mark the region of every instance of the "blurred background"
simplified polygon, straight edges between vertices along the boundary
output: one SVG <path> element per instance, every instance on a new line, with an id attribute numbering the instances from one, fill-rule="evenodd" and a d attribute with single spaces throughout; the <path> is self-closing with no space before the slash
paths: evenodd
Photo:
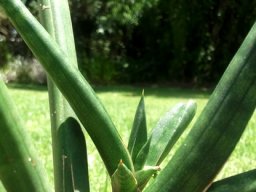
<path id="1" fill-rule="evenodd" d="M 79 65 L 82 72 L 91 83 L 103 85 L 116 84 L 142 84 L 150 85 L 154 84 L 182 86 L 210 86 L 216 84 L 254 22 L 256 14 L 256 0 L 249 1 L 241 0 L 207 0 L 201 1 L 171 0 L 70 0 L 70 6 Z M 46 78 L 43 70 L 12 26 L 0 10 L 0 70 L 6 82 L 46 84 Z M 36 0 L 23 0 L 34 15 L 38 15 L 38 6 Z"/>
<path id="2" fill-rule="evenodd" d="M 91 84 L 104 86 L 95 86 L 97 94 L 109 113 L 120 134 L 124 141 L 128 140 L 137 104 L 141 96 L 142 86 L 146 89 L 146 98 L 147 120 L 149 130 L 153 128 L 162 115 L 178 102 L 184 102 L 191 98 L 197 102 L 199 115 L 208 100 L 211 90 L 216 84 L 252 26 L 256 18 L 256 0 L 189 0 L 70 0 L 70 6 L 79 66 L 80 70 Z M 46 89 L 46 76 L 44 71 L 0 9 L 0 74 L 7 83 L 12 83 L 10 91 L 25 123 L 27 130 L 31 135 L 42 161 L 45 166 L 51 182 L 53 182 L 53 171 L 51 147 L 51 136 L 48 97 Z M 256 150 L 255 145 L 256 115 L 255 113 L 239 144 L 217 179 L 222 178 L 255 168 L 255 158 Z M 92 191 L 106 191 L 108 178 L 102 162 L 91 141 L 87 136 L 89 171 Z M 36 0 L 22 0 L 34 15 L 38 16 L 39 5 Z"/>

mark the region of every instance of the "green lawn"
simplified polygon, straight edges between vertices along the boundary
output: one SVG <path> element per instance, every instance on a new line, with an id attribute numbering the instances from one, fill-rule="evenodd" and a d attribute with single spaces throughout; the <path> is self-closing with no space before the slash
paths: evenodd
<path id="1" fill-rule="evenodd" d="M 53 179 L 52 170 L 51 144 L 50 127 L 50 120 L 48 112 L 48 96 L 45 88 L 23 87 L 14 87 L 10 88 L 11 95 L 16 103 L 21 116 L 24 121 L 27 128 L 27 132 L 31 135 L 42 161 L 46 168 L 51 180 Z M 135 111 L 141 95 L 142 88 L 128 87 L 97 87 L 96 91 L 99 97 L 112 118 L 114 123 L 119 131 L 125 143 L 127 143 L 127 140 L 134 116 Z M 205 91 L 167 88 L 145 88 L 145 100 L 147 116 L 147 121 L 149 129 L 153 127 L 161 115 L 162 115 L 176 103 L 192 99 L 196 101 L 198 105 L 197 115 L 200 113 L 207 101 L 210 93 Z M 254 114 L 239 144 L 219 175 L 218 178 L 222 178 L 231 175 L 244 171 L 255 168 L 256 162 L 256 151 L 255 147 L 256 143 L 255 139 L 256 131 L 256 114 Z M 89 168 L 92 185 L 91 184 L 92 191 L 104 191 L 106 176 L 106 172 L 98 155 L 93 145 L 87 135 Z"/>

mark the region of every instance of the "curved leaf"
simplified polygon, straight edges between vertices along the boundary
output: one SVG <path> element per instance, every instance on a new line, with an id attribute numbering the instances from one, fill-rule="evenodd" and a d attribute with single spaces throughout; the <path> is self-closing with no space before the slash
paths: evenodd
<path id="1" fill-rule="evenodd" d="M 69 59 L 44 29 L 21 2 L 20 0 L 0 0 L 0 5 L 2 6 L 14 25 L 34 54 L 38 59 L 62 93 L 68 101 L 79 119 L 89 134 L 97 148 L 103 160 L 110 175 L 114 173 L 116 166 L 120 159 L 122 159 L 128 168 L 132 170 L 134 169 L 129 153 L 121 139 L 113 123 L 105 109 L 95 94 L 92 88 L 84 78 L 78 69 L 69 66 Z"/>
<path id="2" fill-rule="evenodd" d="M 81 128 L 79 124 L 75 118 L 69 117 L 61 124 L 59 128 L 59 132 L 58 136 L 62 138 L 61 141 L 62 141 L 61 148 L 63 150 L 62 159 L 62 166 L 61 166 L 63 173 L 63 182 L 64 186 L 62 186 L 65 191 L 78 191 L 89 192 L 89 182 L 88 169 L 87 154 L 85 138 Z"/>
<path id="3" fill-rule="evenodd" d="M 251 30 L 227 69 L 213 93 L 203 111 L 199 117 L 182 145 L 177 151 L 164 169 L 160 173 L 153 183 L 144 191 L 148 192 L 162 192 L 175 191 L 200 192 L 206 190 L 212 181 L 223 166 L 234 149 L 242 134 L 255 109 L 256 103 L 256 24 L 254 24 Z"/>
<path id="4" fill-rule="evenodd" d="M 134 165 L 135 171 L 137 171 L 143 169 L 143 167 L 145 164 L 149 151 L 150 144 L 151 138 L 149 138 L 149 139 L 144 145 L 139 152 L 136 158 L 135 159 Z"/>
<path id="5" fill-rule="evenodd" d="M 137 183 L 139 189 L 142 190 L 150 179 L 151 178 L 159 171 L 160 171 L 160 167 L 158 166 L 147 166 L 143 168 L 143 169 L 136 172 L 135 171 L 135 176 L 138 183 L 138 185 Z"/>
<path id="6" fill-rule="evenodd" d="M 149 141 L 150 141 L 150 145 L 148 155 L 146 160 L 145 165 L 150 166 L 152 166 L 159 165 L 169 152 L 178 139 L 186 128 L 193 118 L 195 114 L 196 110 L 196 103 L 192 101 L 190 101 L 186 104 L 180 103 L 175 106 L 162 117 L 159 121 L 156 126 L 152 131 Z"/>
<path id="7" fill-rule="evenodd" d="M 7 191 L 15 191 L 26 192 L 30 191 L 41 192 L 46 192 L 51 191 L 47 180 L 47 176 L 40 161 L 38 160 L 38 156 L 32 143 L 26 131 L 15 106 L 7 92 L 7 89 L 4 83 L 0 80 L 0 145 L 0 179 L 2 183 Z"/>
<path id="8" fill-rule="evenodd" d="M 250 192 L 255 192 L 256 190 L 256 169 L 249 171 L 233 176 L 217 181 L 213 183 L 207 191 L 208 192 Z"/>
<path id="9" fill-rule="evenodd" d="M 143 91 L 141 99 L 137 108 L 137 109 L 134 120 L 132 129 L 131 134 L 129 138 L 128 147 L 128 151 L 130 152 L 133 162 L 134 162 L 137 155 L 139 151 L 146 142 L 147 140 L 147 133 L 146 118 L 144 100 L 144 91 Z"/>

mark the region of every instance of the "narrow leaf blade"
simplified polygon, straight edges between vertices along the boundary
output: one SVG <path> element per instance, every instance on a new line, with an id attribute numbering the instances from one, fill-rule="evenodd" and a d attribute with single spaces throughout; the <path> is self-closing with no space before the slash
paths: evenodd
<path id="1" fill-rule="evenodd" d="M 29 47 L 48 73 L 51 78 L 70 104 L 77 116 L 92 139 L 98 150 L 107 168 L 109 175 L 113 174 L 116 168 L 116 165 L 121 158 L 129 169 L 133 170 L 133 164 L 130 155 L 112 121 L 101 102 L 99 100 L 92 88 L 85 79 L 78 69 L 70 67 L 69 63 L 69 59 L 56 43 L 52 39 L 41 25 L 21 2 L 20 0 L 0 0 L 0 4 L 4 9 L 10 19 Z"/>
<path id="2" fill-rule="evenodd" d="M 27 133 L 23 123 L 17 110 L 9 95 L 6 87 L 4 83 L 0 80 L 0 145 L 0 179 L 2 183 L 7 191 L 13 191 L 28 192 L 26 191 L 44 192 L 51 191 L 47 180 L 47 176 L 40 161 L 38 159 L 38 155 Z"/>
<path id="3" fill-rule="evenodd" d="M 64 141 L 67 137 L 74 134 L 69 133 L 68 129 L 73 130 L 76 124 L 67 118 L 75 116 L 69 104 L 65 99 L 58 89 L 51 80 L 50 78 L 47 78 L 47 83 L 49 98 L 51 123 L 52 141 L 53 156 L 54 172 L 54 185 L 56 191 L 74 191 L 75 184 L 73 180 L 80 180 L 73 177 L 77 177 L 84 180 L 86 176 L 82 174 L 77 176 L 77 172 L 72 176 L 70 169 L 70 160 L 67 158 L 62 158 L 68 154 L 63 154 L 64 152 L 63 148 L 68 150 L 69 146 L 69 143 Z M 66 56 L 68 56 L 70 63 L 70 67 L 77 67 L 77 61 L 74 42 L 73 32 L 71 22 L 68 0 L 38 0 L 39 5 L 39 19 L 43 26 L 64 52 Z M 81 191 L 88 191 L 88 183 L 85 179 L 84 184 L 86 185 L 79 184 L 79 188 L 81 188 Z M 84 161 L 82 160 L 77 162 L 83 171 L 84 165 Z M 67 131 L 61 131 L 60 128 L 63 130 L 67 129 Z M 64 164 L 65 161 L 69 162 Z M 69 135 L 65 135 L 66 132 Z M 86 171 L 83 172 L 86 174 Z"/>
<path id="4" fill-rule="evenodd" d="M 135 171 L 141 170 L 145 164 L 149 151 L 151 139 L 150 137 L 149 139 L 144 145 L 139 152 L 136 158 L 135 157 L 134 166 Z"/>
<path id="5" fill-rule="evenodd" d="M 162 117 L 159 121 L 156 126 L 152 131 L 151 138 L 151 142 L 146 162 L 145 164 L 149 166 L 152 166 L 159 165 L 169 152 L 178 139 L 187 127 L 189 123 L 190 123 L 194 116 L 196 111 L 196 103 L 192 101 L 190 101 L 186 104 L 180 103 L 175 106 Z"/>
<path id="6" fill-rule="evenodd" d="M 221 169 L 234 149 L 246 127 L 256 107 L 256 53 L 256 25 L 255 23 L 246 38 L 225 72 L 209 100 L 203 111 L 197 120 L 184 142 L 174 155 L 167 165 L 160 173 L 153 183 L 144 192 L 164 192 L 173 191 L 200 192 L 206 189 Z"/>
<path id="7" fill-rule="evenodd" d="M 62 167 L 63 172 L 64 182 L 63 180 L 64 185 L 63 188 L 67 191 L 79 191 L 88 192 L 90 191 L 89 186 L 88 166 L 86 145 L 84 136 L 80 126 L 76 119 L 70 117 L 63 122 L 60 126 L 59 131 L 59 136 L 65 139 L 60 140 L 63 142 L 61 146 L 63 150 L 62 162 L 63 160 Z"/>
<path id="8" fill-rule="evenodd" d="M 144 92 L 143 90 L 142 96 L 137 108 L 135 116 L 131 133 L 129 139 L 128 146 L 128 150 L 130 153 L 133 161 L 133 163 L 139 151 L 146 142 L 147 140 L 147 133 L 146 118 L 144 100 Z"/>
<path id="9" fill-rule="evenodd" d="M 233 176 L 217 181 L 213 183 L 207 191 L 208 192 L 228 192 L 255 192 L 256 190 L 256 169 L 249 171 Z"/>

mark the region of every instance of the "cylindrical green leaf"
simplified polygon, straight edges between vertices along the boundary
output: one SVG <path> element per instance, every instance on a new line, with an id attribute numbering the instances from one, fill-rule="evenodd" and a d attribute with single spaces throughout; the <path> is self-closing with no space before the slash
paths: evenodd
<path id="1" fill-rule="evenodd" d="M 54 166 L 54 175 L 55 191 L 74 191 L 74 189 L 81 191 L 89 191 L 88 170 L 83 166 L 87 165 L 86 156 L 86 148 L 81 139 L 80 140 L 81 146 L 79 146 L 79 139 L 71 136 L 73 131 L 81 128 L 78 123 L 74 123 L 75 119 L 72 118 L 74 114 L 68 102 L 67 102 L 53 82 L 48 77 L 48 86 L 50 110 L 52 137 L 53 158 Z M 51 36 L 59 45 L 69 59 L 70 67 L 77 67 L 77 61 L 75 49 L 73 33 L 69 9 L 68 0 L 39 0 L 40 5 L 39 10 L 40 21 Z M 73 156 L 66 158 L 62 158 L 68 156 L 67 153 L 71 153 L 73 150 L 80 150 L 81 158 L 77 157 L 79 161 L 69 160 Z M 71 168 L 75 170 L 71 173 Z M 76 167 L 80 167 L 80 169 L 75 169 Z M 70 147 L 70 143 L 71 145 L 73 148 Z M 70 119 L 74 120 L 70 121 Z"/>
<path id="2" fill-rule="evenodd" d="M 181 146 L 167 165 L 160 173 L 156 180 L 144 191 L 151 192 L 183 191 L 190 192 L 201 192 L 207 189 L 209 185 L 223 166 L 227 160 L 241 136 L 249 120 L 255 109 L 256 103 L 256 23 L 252 28 L 221 79 L 200 116 L 197 120 L 194 126 Z"/>
<path id="3" fill-rule="evenodd" d="M 90 86 L 81 73 L 75 68 L 69 67 L 69 60 L 63 52 L 44 29 L 30 13 L 19 0 L 0 0 L 0 4 L 4 9 L 14 25 L 34 54 L 39 60 L 70 104 L 81 122 L 86 129 L 96 146 L 105 164 L 110 175 L 114 173 L 116 165 L 121 158 L 130 170 L 133 170 L 133 165 L 129 154 L 108 114 Z"/>
<path id="4" fill-rule="evenodd" d="M 148 154 L 149 156 L 149 150 L 150 146 L 151 136 L 141 149 L 138 153 L 138 154 L 135 160 L 134 165 L 135 171 L 137 171 L 143 169 L 143 165 L 144 166 L 147 159 Z"/>
<path id="5" fill-rule="evenodd" d="M 256 169 L 249 171 L 236 175 L 223 179 L 213 183 L 207 191 L 208 192 L 255 192 L 256 190 Z"/>
<path id="6" fill-rule="evenodd" d="M 144 144 L 146 143 L 147 139 L 147 132 L 146 117 L 144 99 L 144 93 L 143 91 L 142 96 L 137 108 L 134 120 L 133 125 L 129 139 L 128 145 L 128 149 L 131 155 L 133 161 L 134 163 L 136 156 L 137 158 L 138 153 L 141 149 Z"/>
<path id="7" fill-rule="evenodd" d="M 51 191 L 49 185 L 47 181 L 47 176 L 44 171 L 42 166 L 38 160 L 39 159 L 34 148 L 34 146 L 26 133 L 26 131 L 13 102 L 12 103 L 11 98 L 7 92 L 7 89 L 3 82 L 0 80 L 0 144 L 0 179 L 7 191 L 11 191 L 16 192 L 16 191 L 23 192 L 33 191 L 34 192 L 47 192 Z"/>
<path id="8" fill-rule="evenodd" d="M 173 146 L 187 127 L 193 118 L 195 114 L 196 110 L 196 103 L 193 101 L 189 101 L 188 103 L 184 104 L 185 103 L 180 103 L 176 105 L 172 108 L 160 119 L 155 128 L 153 128 L 150 138 L 150 145 L 147 158 L 146 159 L 145 165 L 150 166 L 152 166 L 159 165 L 167 155 Z"/>
<path id="9" fill-rule="evenodd" d="M 83 133 L 79 124 L 76 119 L 70 117 L 65 120 L 59 128 L 59 137 L 61 137 L 60 141 L 65 143 L 61 144 L 63 150 L 62 159 L 63 178 L 63 182 L 68 182 L 63 187 L 62 191 L 78 191 L 89 192 L 89 181 L 88 170 L 87 155 L 85 139 Z M 59 189 L 56 191 L 60 191 Z"/>

